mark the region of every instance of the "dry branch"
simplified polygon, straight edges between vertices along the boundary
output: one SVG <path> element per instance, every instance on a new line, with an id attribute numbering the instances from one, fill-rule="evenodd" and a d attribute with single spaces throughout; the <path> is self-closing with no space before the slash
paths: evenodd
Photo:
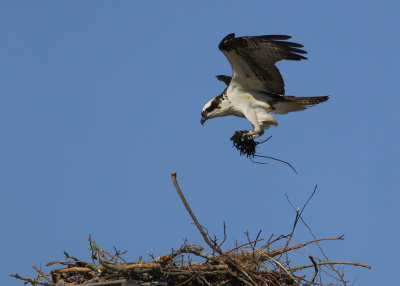
<path id="1" fill-rule="evenodd" d="M 197 219 L 186 200 L 177 181 L 177 173 L 172 171 L 171 176 L 172 180 L 176 190 L 179 194 L 180 198 L 191 217 L 197 228 L 201 234 L 204 240 L 208 245 L 208 246 L 216 252 L 222 255 L 222 251 L 215 246 L 209 239 L 204 231 L 203 227 L 200 224 Z"/>
<path id="2" fill-rule="evenodd" d="M 46 279 L 48 281 L 46 282 L 52 283 L 52 281 L 46 276 L 50 276 L 50 274 L 45 274 L 39 267 L 34 264 L 30 265 L 39 273 L 38 277 L 42 277 Z"/>
<path id="3" fill-rule="evenodd" d="M 372 266 L 370 265 L 358 262 L 350 261 L 322 261 L 317 263 L 318 266 L 323 265 L 347 265 L 363 267 L 365 268 L 372 269 Z M 303 265 L 289 268 L 288 270 L 292 272 L 295 272 L 304 269 L 314 267 L 314 265 L 313 264 L 309 264 L 307 265 Z"/>
<path id="4" fill-rule="evenodd" d="M 33 279 L 28 277 L 24 277 L 19 275 L 15 273 L 11 274 L 10 275 L 10 276 L 15 278 L 18 279 L 25 281 L 27 283 L 31 283 L 33 285 L 41 285 L 50 286 L 54 286 L 54 284 L 53 283 L 49 283 L 42 281 L 38 281 L 37 279 Z"/>

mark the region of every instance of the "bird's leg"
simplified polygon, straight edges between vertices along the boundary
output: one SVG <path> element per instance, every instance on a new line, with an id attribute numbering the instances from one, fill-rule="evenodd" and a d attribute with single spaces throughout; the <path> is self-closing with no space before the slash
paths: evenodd
<path id="1" fill-rule="evenodd" d="M 249 122 L 250 122 L 253 127 L 253 130 L 245 132 L 243 132 L 242 136 L 245 137 L 247 137 L 249 139 L 254 139 L 259 137 L 263 135 L 264 134 L 264 130 L 260 124 L 256 115 L 254 112 L 249 112 L 251 113 L 245 114 L 245 116 Z"/>
<path id="2" fill-rule="evenodd" d="M 247 136 L 250 139 L 254 139 L 259 137 L 263 135 L 264 134 L 264 130 L 260 128 L 253 128 L 253 130 L 249 131 L 243 133 L 243 136 Z"/>

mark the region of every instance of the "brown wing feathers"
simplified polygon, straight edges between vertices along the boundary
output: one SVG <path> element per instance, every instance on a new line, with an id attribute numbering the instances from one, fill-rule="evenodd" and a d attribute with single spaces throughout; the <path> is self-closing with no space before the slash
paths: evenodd
<path id="1" fill-rule="evenodd" d="M 286 52 L 283 58 L 277 59 L 277 61 L 283 59 L 293 60 L 297 60 L 308 59 L 300 54 L 307 54 L 307 52 L 298 48 L 303 48 L 303 45 L 294 42 L 284 41 L 291 38 L 291 36 L 283 35 L 275 35 L 253 36 L 247 36 L 235 38 L 235 34 L 233 33 L 228 35 L 220 42 L 219 47 L 220 51 L 228 51 L 232 49 L 241 49 L 262 48 L 262 45 L 274 45 L 282 51 Z"/>
<path id="2" fill-rule="evenodd" d="M 279 70 L 274 64 L 281 60 L 294 60 L 299 61 L 307 58 L 302 55 L 308 53 L 300 48 L 304 47 L 297 43 L 286 41 L 292 37 L 283 35 L 247 36 L 235 38 L 233 33 L 226 36 L 219 44 L 219 49 L 225 54 L 231 65 L 233 72 L 233 80 L 245 86 L 249 89 L 260 90 L 276 94 L 285 94 L 284 82 Z"/>

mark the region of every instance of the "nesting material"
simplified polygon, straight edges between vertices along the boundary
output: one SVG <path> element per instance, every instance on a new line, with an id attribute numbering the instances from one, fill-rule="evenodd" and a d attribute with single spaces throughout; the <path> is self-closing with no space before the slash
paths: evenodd
<path id="1" fill-rule="evenodd" d="M 194 286 L 214 285 L 235 286 L 259 286 L 263 285 L 274 286 L 315 286 L 332 285 L 327 278 L 331 278 L 340 285 L 347 285 L 342 269 L 334 266 L 348 265 L 371 268 L 370 265 L 352 261 L 329 261 L 319 242 L 343 240 L 343 236 L 316 239 L 296 244 L 292 243 L 297 223 L 302 220 L 301 215 L 305 207 L 315 192 L 301 209 L 296 211 L 295 221 L 290 234 L 276 236 L 272 235 L 262 238 L 261 231 L 253 238 L 246 232 L 247 241 L 226 249 L 223 246 L 226 241 L 226 227 L 224 223 L 223 239 L 219 239 L 215 236 L 209 235 L 207 230 L 199 222 L 190 207 L 177 181 L 177 175 L 174 171 L 171 175 L 174 186 L 193 221 L 208 247 L 206 248 L 200 245 L 184 243 L 181 247 L 157 258 L 150 254 L 146 260 L 141 257 L 135 261 L 129 262 L 122 256 L 127 252 L 114 249 L 113 253 L 101 248 L 96 242 L 89 237 L 90 253 L 90 259 L 85 260 L 71 256 L 64 251 L 65 258 L 47 263 L 48 269 L 44 269 L 32 264 L 37 273 L 35 277 L 26 277 L 15 273 L 10 275 L 34 286 L 42 285 L 48 286 L 85 285 L 93 283 L 109 282 L 115 286 L 115 281 L 126 280 L 138 285 L 142 284 L 151 285 L 161 282 L 167 285 Z M 293 263 L 292 253 L 300 249 L 306 255 L 300 264 Z M 322 258 L 318 258 L 317 254 L 321 254 Z M 314 251 L 309 250 L 314 246 Z"/>
<path id="2" fill-rule="evenodd" d="M 259 143 L 260 145 L 260 142 L 256 142 L 254 139 L 247 135 L 247 131 L 236 131 L 232 137 L 229 139 L 233 142 L 233 146 L 239 150 L 240 154 L 240 155 L 244 155 L 244 156 L 253 158 L 256 154 L 256 148 Z"/>
<path id="3" fill-rule="evenodd" d="M 116 251 L 112 253 L 100 248 L 95 241 L 89 239 L 90 244 L 91 260 L 85 260 L 71 256 L 66 253 L 63 259 L 50 262 L 46 265 L 53 268 L 49 271 L 32 264 L 37 273 L 36 277 L 26 277 L 15 274 L 10 275 L 16 278 L 22 280 L 25 284 L 51 286 L 81 285 L 93 283 L 118 281 L 122 279 L 133 281 L 139 284 L 163 282 L 169 285 L 195 286 L 212 285 L 240 286 L 244 285 L 295 286 L 310 285 L 315 286 L 328 285 L 332 284 L 322 282 L 322 278 L 316 276 L 321 268 L 331 275 L 336 275 L 332 265 L 350 265 L 371 268 L 371 266 L 357 262 L 343 261 L 331 261 L 321 260 L 316 257 L 305 257 L 303 264 L 293 266 L 288 255 L 294 251 L 301 249 L 306 253 L 310 246 L 324 240 L 342 240 L 343 236 L 323 239 L 317 239 L 294 245 L 289 243 L 294 232 L 290 236 L 284 235 L 273 238 L 265 239 L 258 237 L 240 245 L 227 251 L 221 251 L 221 243 L 215 243 L 218 253 L 209 251 L 198 245 L 183 244 L 180 248 L 160 257 L 151 257 L 145 262 L 141 258 L 134 262 L 128 262 L 121 256 L 126 252 Z M 301 270 L 312 270 L 306 273 Z"/>

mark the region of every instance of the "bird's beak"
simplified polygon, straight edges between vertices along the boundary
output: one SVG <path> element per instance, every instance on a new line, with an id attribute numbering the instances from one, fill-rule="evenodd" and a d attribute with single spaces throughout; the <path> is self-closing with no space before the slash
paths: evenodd
<path id="1" fill-rule="evenodd" d="M 201 120 L 201 124 L 204 125 L 204 124 L 207 120 L 207 118 L 203 116 L 202 116 Z"/>

